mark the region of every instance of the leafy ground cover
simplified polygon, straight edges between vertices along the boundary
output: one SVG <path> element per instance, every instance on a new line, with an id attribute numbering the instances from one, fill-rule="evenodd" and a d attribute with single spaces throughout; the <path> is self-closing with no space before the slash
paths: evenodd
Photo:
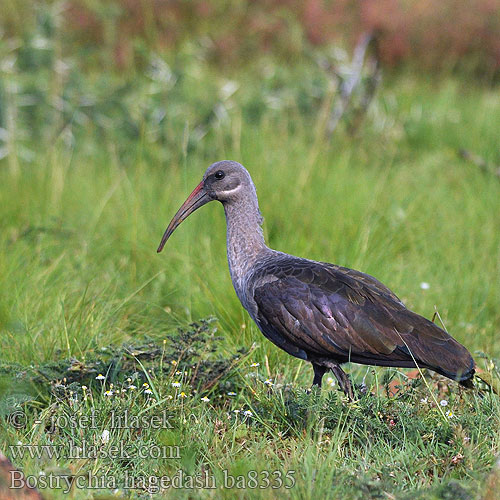
<path id="1" fill-rule="evenodd" d="M 385 282 L 414 310 L 430 318 L 437 311 L 446 328 L 473 353 L 479 365 L 498 381 L 500 309 L 500 184 L 493 170 L 499 163 L 500 98 L 497 91 L 453 77 L 436 81 L 404 73 L 386 79 L 356 135 L 349 134 L 349 114 L 331 139 L 325 139 L 325 118 L 336 90 L 313 59 L 288 68 L 265 58 L 245 69 L 220 74 L 193 53 L 182 53 L 168 62 L 150 53 L 144 73 L 129 75 L 86 74 L 71 60 L 57 60 L 57 44 L 26 43 L 22 54 L 2 43 L 2 83 L 0 89 L 0 377 L 1 405 L 0 449 L 26 474 L 39 478 L 69 476 L 74 498 L 109 495 L 145 495 L 158 489 L 154 478 L 178 473 L 211 477 L 218 487 L 161 491 L 170 498 L 477 498 L 486 497 L 490 471 L 499 453 L 499 403 L 495 394 L 463 391 L 440 377 L 408 379 L 404 371 L 353 366 L 348 368 L 358 386 L 365 388 L 354 403 L 346 402 L 330 381 L 321 393 L 307 391 L 312 379 L 311 368 L 279 351 L 263 338 L 236 300 L 226 267 L 224 216 L 219 206 L 206 206 L 179 229 L 161 256 L 154 252 L 168 220 L 211 162 L 226 158 L 240 161 L 250 169 L 258 189 L 268 243 L 277 249 L 362 270 Z M 110 480 L 100 490 L 77 487 L 89 475 Z M 460 150 L 472 151 L 488 164 L 487 172 L 460 156 Z M 153 478 L 131 490 L 122 488 L 125 477 Z M 121 444 L 131 447 L 117 458 L 103 452 Z M 41 488 L 48 497 L 64 496 L 62 487 Z M 113 416 L 129 415 L 129 425 L 118 426 Z M 166 418 L 159 427 L 148 423 Z"/>

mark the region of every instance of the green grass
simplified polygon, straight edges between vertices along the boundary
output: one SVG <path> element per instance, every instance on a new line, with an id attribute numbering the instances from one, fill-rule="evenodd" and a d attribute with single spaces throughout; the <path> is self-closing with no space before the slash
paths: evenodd
<path id="1" fill-rule="evenodd" d="M 171 121 L 157 126 L 131 101 L 126 102 L 138 125 L 135 136 L 117 116 L 105 133 L 91 120 L 68 141 L 55 119 L 39 139 L 27 138 L 20 118 L 9 154 L 0 164 L 0 355 L 4 401 L 10 396 L 27 413 L 27 426 L 17 430 L 7 422 L 0 431 L 0 450 L 17 443 L 68 447 L 69 440 L 100 443 L 112 409 L 147 415 L 165 408 L 173 417 L 174 429 L 111 430 L 110 443 L 180 445 L 181 457 L 168 460 L 137 460 L 25 458 L 13 461 L 27 473 L 93 473 L 122 479 L 126 471 L 145 476 L 210 471 L 221 485 L 223 469 L 234 475 L 263 470 L 296 471 L 293 489 L 240 490 L 238 498 L 459 498 L 477 498 L 499 448 L 499 404 L 496 396 L 461 392 L 456 385 L 430 379 L 428 385 L 408 386 L 396 397 L 388 397 L 379 386 L 399 372 L 353 365 L 348 368 L 357 384 L 365 380 L 372 393 L 349 405 L 336 391 L 305 393 L 313 378 L 310 367 L 278 350 L 260 334 L 240 305 L 232 289 L 225 256 L 225 223 L 222 208 L 214 203 L 197 212 L 177 230 L 160 256 L 155 251 L 167 223 L 210 163 L 222 159 L 240 160 L 250 171 L 257 187 L 267 240 L 273 248 L 309 258 L 332 262 L 372 274 L 393 289 L 411 309 L 430 318 L 437 309 L 448 331 L 473 353 L 484 352 L 490 358 L 500 358 L 500 181 L 458 158 L 458 149 L 470 149 L 493 163 L 499 163 L 500 98 L 495 90 L 471 88 L 457 79 L 436 83 L 402 76 L 384 84 L 358 136 L 352 138 L 340 130 L 329 143 L 323 139 L 319 110 L 325 94 L 305 110 L 291 98 L 281 110 L 263 108 L 254 114 L 258 83 L 239 74 L 244 85 L 233 97 L 226 119 L 207 119 L 205 136 L 199 141 L 197 110 L 217 98 L 222 77 L 200 90 L 200 82 L 212 78 L 208 69 L 198 81 L 187 74 Z M 115 366 L 102 356 L 124 343 L 138 345 L 146 339 L 158 345 L 163 354 L 142 365 L 137 363 L 109 372 L 104 384 L 88 373 L 86 398 L 81 381 L 61 378 L 58 386 L 13 373 L 34 370 L 72 358 L 105 369 Z M 167 338 L 176 328 L 205 317 L 216 316 L 219 339 L 206 341 L 214 350 L 180 355 L 182 388 L 170 385 L 179 379 L 171 365 L 176 336 Z M 88 415 L 93 408 L 98 415 L 97 429 L 50 428 L 33 421 L 49 421 L 53 415 Z M 235 490 L 175 490 L 168 498 L 235 498 Z M 215 372 L 192 378 L 199 359 L 220 364 L 223 376 L 208 388 Z M 435 402 L 446 398 L 455 416 L 449 419 Z M 111 382 L 126 391 L 118 396 L 104 396 Z M 74 488 L 74 498 L 86 498 L 97 492 Z M 127 390 L 129 376 L 137 381 L 138 391 Z M 143 381 L 151 385 L 153 396 L 144 395 Z M 250 353 L 235 360 L 238 350 L 252 348 Z M 7 417 L 14 409 L 2 402 L 2 411 Z M 476 355 L 479 366 L 490 366 Z"/>

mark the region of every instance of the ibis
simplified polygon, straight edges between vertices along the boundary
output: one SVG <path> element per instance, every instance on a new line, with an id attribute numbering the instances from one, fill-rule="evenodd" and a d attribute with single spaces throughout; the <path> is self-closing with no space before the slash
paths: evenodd
<path id="1" fill-rule="evenodd" d="M 239 163 L 232 161 L 221 161 L 211 165 L 206 171 L 202 180 L 173 217 L 166 230 L 157 251 L 161 251 L 174 230 L 194 211 L 212 201 L 219 201 L 224 207 L 227 226 L 227 254 L 231 279 L 236 293 L 241 303 L 267 339 L 291 355 L 311 363 L 314 371 L 313 385 L 321 386 L 323 375 L 328 371 L 333 372 L 341 388 L 351 400 L 354 396 L 353 385 L 341 365 L 347 362 L 378 366 L 407 368 L 411 367 L 428 368 L 469 388 L 475 372 L 475 363 L 468 350 L 445 331 L 429 320 L 409 310 L 389 288 L 370 275 L 337 265 L 301 258 L 268 248 L 265 242 L 255 186 L 248 171 Z"/>

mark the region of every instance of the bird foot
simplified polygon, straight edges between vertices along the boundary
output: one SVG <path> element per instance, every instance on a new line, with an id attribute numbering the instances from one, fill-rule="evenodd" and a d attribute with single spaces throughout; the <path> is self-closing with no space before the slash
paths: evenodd
<path id="1" fill-rule="evenodd" d="M 331 360 L 320 359 L 321 364 L 313 364 L 314 372 L 315 376 L 314 377 L 313 385 L 317 385 L 321 386 L 321 379 L 327 369 L 331 370 L 339 382 L 339 386 L 347 396 L 351 402 L 354 400 L 354 392 L 352 383 L 349 377 L 342 369 L 339 364 Z"/>

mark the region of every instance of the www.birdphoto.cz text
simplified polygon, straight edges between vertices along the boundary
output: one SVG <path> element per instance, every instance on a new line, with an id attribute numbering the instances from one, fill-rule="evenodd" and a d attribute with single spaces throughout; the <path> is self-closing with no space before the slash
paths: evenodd
<path id="1" fill-rule="evenodd" d="M 126 470 L 124 478 L 120 480 L 112 475 L 105 475 L 99 476 L 90 474 L 78 476 L 49 474 L 36 476 L 24 476 L 21 472 L 16 470 L 10 471 L 10 489 L 20 489 L 25 487 L 42 489 L 61 489 L 65 494 L 70 492 L 72 488 L 83 489 L 105 489 L 142 490 L 152 494 L 171 489 L 236 489 L 240 490 L 249 489 L 292 489 L 295 485 L 295 469 L 285 472 L 277 470 L 271 471 L 264 470 L 260 471 L 252 470 L 240 475 L 231 475 L 227 469 L 221 470 L 222 477 L 217 477 L 207 471 L 202 474 L 189 475 L 179 468 L 174 475 L 130 476 Z"/>

